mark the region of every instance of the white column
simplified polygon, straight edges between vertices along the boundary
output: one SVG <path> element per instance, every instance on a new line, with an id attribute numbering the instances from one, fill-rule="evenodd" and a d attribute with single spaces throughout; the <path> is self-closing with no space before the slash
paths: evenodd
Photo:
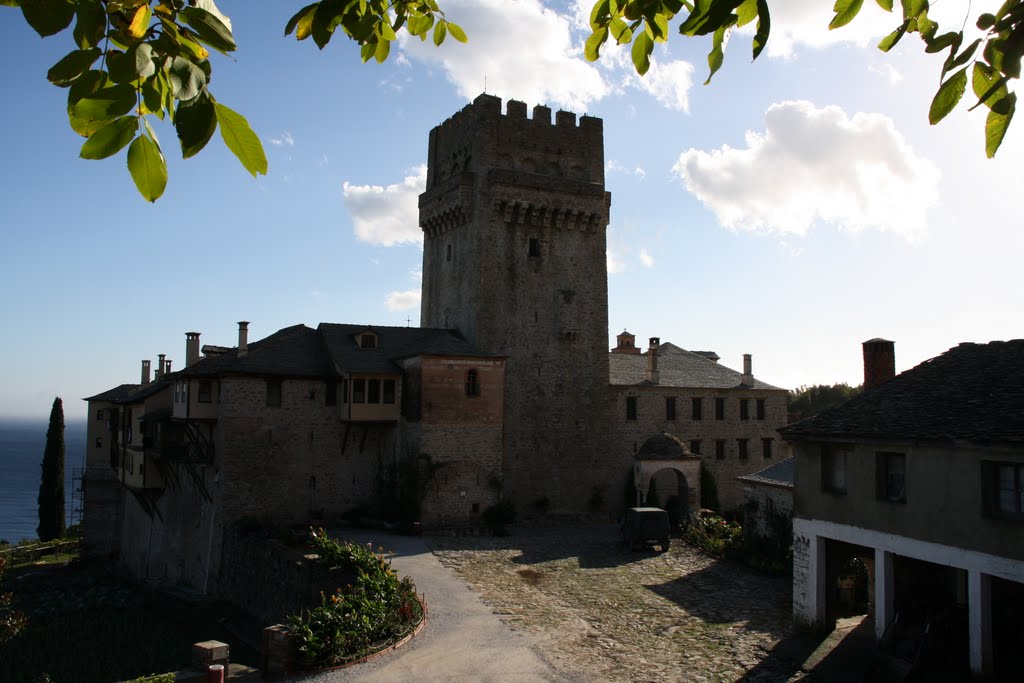
<path id="1" fill-rule="evenodd" d="M 875 560 L 874 577 L 875 608 L 875 637 L 880 640 L 883 636 L 886 628 L 894 616 L 894 586 L 893 557 L 892 553 L 876 548 L 874 552 Z"/>
<path id="2" fill-rule="evenodd" d="M 991 673 L 993 660 L 991 607 L 991 577 L 978 571 L 968 571 L 968 580 L 969 639 L 970 643 L 970 665 L 972 673 L 984 675 Z"/>

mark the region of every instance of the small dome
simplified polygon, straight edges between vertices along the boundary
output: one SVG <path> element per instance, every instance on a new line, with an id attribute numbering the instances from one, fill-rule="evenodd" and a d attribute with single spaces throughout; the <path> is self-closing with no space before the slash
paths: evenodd
<path id="1" fill-rule="evenodd" d="M 697 457 L 692 454 L 681 440 L 667 433 L 662 433 L 650 437 L 645 441 L 636 454 L 636 460 L 669 460 L 688 459 Z"/>

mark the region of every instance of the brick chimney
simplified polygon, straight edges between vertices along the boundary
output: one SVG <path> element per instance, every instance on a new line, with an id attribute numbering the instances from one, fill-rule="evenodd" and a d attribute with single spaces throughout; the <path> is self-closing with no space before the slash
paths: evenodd
<path id="1" fill-rule="evenodd" d="M 741 385 L 752 387 L 754 384 L 754 379 L 752 371 L 752 354 L 743 354 L 743 371 L 741 379 Z"/>
<path id="2" fill-rule="evenodd" d="M 171 372 L 171 365 L 172 361 L 168 359 L 168 360 L 164 361 L 164 370 L 165 374 L 170 374 Z"/>
<path id="3" fill-rule="evenodd" d="M 151 360 L 142 360 L 141 371 L 141 385 L 148 385 L 150 382 Z"/>
<path id="4" fill-rule="evenodd" d="M 160 379 L 165 373 L 165 354 L 158 354 L 158 365 L 156 373 L 156 379 Z"/>
<path id="5" fill-rule="evenodd" d="M 186 332 L 186 355 L 185 366 L 188 367 L 197 362 L 200 358 L 200 332 Z"/>
<path id="6" fill-rule="evenodd" d="M 660 339 L 656 337 L 651 337 L 649 341 L 649 347 L 647 355 L 647 368 L 645 374 L 645 380 L 650 383 L 655 384 L 659 384 L 658 357 L 658 352 L 660 344 Z"/>
<path id="7" fill-rule="evenodd" d="M 875 338 L 862 343 L 864 368 L 864 379 L 863 390 L 867 391 L 888 381 L 895 376 L 895 363 L 894 342 L 880 338 Z"/>
<path id="8" fill-rule="evenodd" d="M 238 357 L 246 357 L 248 348 L 247 340 L 248 332 L 248 321 L 239 321 L 238 324 L 239 328 L 238 333 Z"/>

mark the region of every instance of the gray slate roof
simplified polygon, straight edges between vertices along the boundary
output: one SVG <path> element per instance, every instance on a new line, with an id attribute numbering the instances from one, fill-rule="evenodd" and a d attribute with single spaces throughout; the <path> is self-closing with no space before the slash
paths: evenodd
<path id="1" fill-rule="evenodd" d="M 762 470 L 752 474 L 737 477 L 740 481 L 745 481 L 789 488 L 792 488 L 794 484 L 794 458 L 790 457 L 776 463 Z"/>
<path id="2" fill-rule="evenodd" d="M 145 385 L 137 384 L 124 384 L 91 397 L 82 399 L 88 401 L 104 401 L 121 404 L 137 402 L 149 397 L 169 387 L 170 382 L 162 380 L 156 380 Z"/>
<path id="3" fill-rule="evenodd" d="M 722 365 L 699 353 L 687 351 L 671 343 L 662 343 L 659 348 L 658 357 L 659 386 L 707 389 L 731 389 L 741 387 L 742 373 Z M 641 355 L 633 354 L 609 353 L 610 384 L 615 385 L 646 385 L 645 376 L 647 365 L 647 352 Z M 755 374 L 753 389 L 782 390 L 758 379 Z"/>
<path id="4" fill-rule="evenodd" d="M 990 342 L 986 344 L 963 343 L 842 404 L 779 430 L 786 439 L 822 439 L 827 437 L 944 441 L 964 441 L 980 445 L 1000 443 L 1024 444 L 1024 340 Z"/>
<path id="5" fill-rule="evenodd" d="M 183 377 L 234 374 L 292 377 L 335 377 L 340 372 L 353 372 L 397 374 L 401 371 L 395 360 L 413 355 L 484 356 L 453 330 L 344 324 L 321 323 L 315 330 L 304 325 L 297 325 L 283 329 L 261 340 L 248 344 L 247 355 L 239 357 L 237 348 L 229 348 L 216 355 L 205 358 L 173 374 Z M 378 348 L 360 349 L 356 336 L 365 330 L 378 334 Z"/>

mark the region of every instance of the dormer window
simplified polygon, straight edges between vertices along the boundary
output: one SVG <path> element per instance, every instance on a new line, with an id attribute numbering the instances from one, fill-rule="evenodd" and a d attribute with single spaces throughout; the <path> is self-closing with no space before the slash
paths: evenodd
<path id="1" fill-rule="evenodd" d="M 377 334 L 370 332 L 365 332 L 359 335 L 359 347 L 365 349 L 370 349 L 377 348 Z"/>

